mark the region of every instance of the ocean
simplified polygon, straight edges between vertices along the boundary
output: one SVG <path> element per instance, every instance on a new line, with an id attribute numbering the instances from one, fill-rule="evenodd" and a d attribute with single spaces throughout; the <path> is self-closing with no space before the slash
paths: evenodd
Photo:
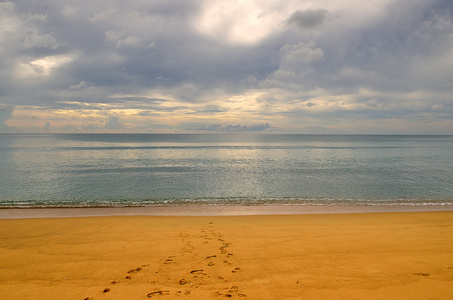
<path id="1" fill-rule="evenodd" d="M 294 135 L 272 134 L 9 134 L 0 134 L 0 207 L 113 207 L 173 205 L 288 205 L 440 205 L 453 204 L 453 136 L 377 135 Z"/>

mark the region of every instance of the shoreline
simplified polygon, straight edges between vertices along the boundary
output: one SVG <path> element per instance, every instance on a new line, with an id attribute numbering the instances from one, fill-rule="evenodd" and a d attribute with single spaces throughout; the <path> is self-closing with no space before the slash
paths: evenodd
<path id="1" fill-rule="evenodd" d="M 163 206 L 125 207 L 79 207 L 69 208 L 65 207 L 59 208 L 0 208 L 0 219 L 23 219 L 46 218 L 102 217 L 113 216 L 240 216 L 273 215 L 294 215 L 317 214 L 338 214 L 361 213 L 379 213 L 402 212 L 424 212 L 447 211 L 453 211 L 453 204 L 451 205 L 402 205 L 356 206 L 332 205 L 252 205 L 248 206 L 240 205 L 197 205 Z"/>

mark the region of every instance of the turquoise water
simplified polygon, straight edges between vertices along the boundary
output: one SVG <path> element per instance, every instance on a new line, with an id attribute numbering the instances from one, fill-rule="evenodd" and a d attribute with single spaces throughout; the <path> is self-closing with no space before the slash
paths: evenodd
<path id="1" fill-rule="evenodd" d="M 71 134 L 0 134 L 0 207 L 105 206 L 123 206 L 197 204 L 290 204 L 349 205 L 382 205 L 453 204 L 453 136 L 340 135 L 264 135 L 254 134 L 218 135 Z"/>

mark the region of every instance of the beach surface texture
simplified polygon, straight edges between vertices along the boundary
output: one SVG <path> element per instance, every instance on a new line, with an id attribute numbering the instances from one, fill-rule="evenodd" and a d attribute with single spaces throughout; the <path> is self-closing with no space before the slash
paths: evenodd
<path id="1" fill-rule="evenodd" d="M 118 216 L 0 219 L 0 295 L 2 299 L 177 299 L 181 298 L 200 299 L 234 298 L 249 299 L 453 299 L 453 211 L 432 211 L 428 212 L 390 212 L 325 214 L 205 216 Z"/>

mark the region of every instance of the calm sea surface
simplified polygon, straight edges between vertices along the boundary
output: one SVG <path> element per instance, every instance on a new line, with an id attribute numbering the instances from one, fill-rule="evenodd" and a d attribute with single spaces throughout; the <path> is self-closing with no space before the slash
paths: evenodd
<path id="1" fill-rule="evenodd" d="M 237 135 L 97 134 L 0 134 L 0 207 L 107 206 L 174 205 L 183 204 L 265 204 L 382 205 L 453 204 L 453 136 L 339 135 Z"/>

